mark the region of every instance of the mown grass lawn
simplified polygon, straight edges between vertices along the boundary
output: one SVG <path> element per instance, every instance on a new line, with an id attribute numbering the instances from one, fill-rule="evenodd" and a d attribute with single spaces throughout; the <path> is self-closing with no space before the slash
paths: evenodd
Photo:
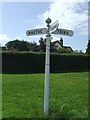
<path id="1" fill-rule="evenodd" d="M 2 117 L 5 118 L 44 118 L 44 113 L 43 115 L 44 107 L 44 74 L 3 74 L 2 77 Z M 82 72 L 78 73 L 64 73 L 54 74 L 50 74 L 50 81 L 49 102 L 49 118 L 88 118 L 88 73 L 86 72 Z"/>

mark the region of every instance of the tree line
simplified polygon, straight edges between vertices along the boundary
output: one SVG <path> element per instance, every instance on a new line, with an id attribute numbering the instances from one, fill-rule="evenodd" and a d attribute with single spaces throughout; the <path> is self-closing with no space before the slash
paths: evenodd
<path id="1" fill-rule="evenodd" d="M 8 51 L 23 51 L 38 52 L 45 52 L 46 50 L 46 38 L 44 39 L 41 37 L 39 41 L 39 42 L 38 46 L 36 42 L 30 42 L 22 40 L 22 41 L 17 39 L 12 41 L 7 42 L 5 45 L 6 46 L 2 48 L 3 51 L 7 50 Z M 56 47 L 51 41 L 50 48 L 50 52 L 54 52 L 55 54 L 55 52 L 62 53 L 72 53 L 73 52 L 69 50 L 68 49 L 62 48 L 57 49 L 57 45 Z M 90 39 L 88 42 L 87 48 L 85 54 L 86 54 L 90 55 Z M 73 53 L 84 53 L 81 51 L 77 52 L 75 51 L 74 50 Z"/>
<path id="2" fill-rule="evenodd" d="M 23 41 L 16 39 L 17 40 L 10 41 L 5 44 L 5 48 L 8 50 L 15 51 L 26 51 L 37 52 L 42 51 L 40 52 L 45 52 L 46 50 L 46 39 L 44 39 L 41 37 L 39 41 L 39 45 L 38 46 L 36 42 L 30 42 L 22 40 Z M 56 48 L 51 42 L 50 49 L 51 52 L 55 52 L 56 50 Z"/>
<path id="3" fill-rule="evenodd" d="M 46 38 L 44 39 L 41 37 L 39 41 L 39 42 L 38 46 L 36 42 L 30 42 L 22 40 L 22 41 L 17 39 L 12 41 L 7 42 L 5 45 L 5 47 L 3 47 L 3 50 L 16 51 L 24 51 L 37 52 L 45 52 L 46 50 Z M 53 52 L 57 52 L 57 48 L 52 42 L 50 45 L 50 51 Z"/>

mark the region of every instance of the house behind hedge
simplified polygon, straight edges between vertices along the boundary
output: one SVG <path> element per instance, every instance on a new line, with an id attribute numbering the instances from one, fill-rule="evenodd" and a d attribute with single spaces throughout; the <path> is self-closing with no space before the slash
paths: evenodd
<path id="1" fill-rule="evenodd" d="M 69 46 L 63 46 L 63 40 L 61 36 L 60 40 L 57 40 L 51 43 L 55 46 L 56 46 L 57 50 L 59 48 L 64 48 L 70 50 L 68 51 L 73 51 L 73 49 Z"/>

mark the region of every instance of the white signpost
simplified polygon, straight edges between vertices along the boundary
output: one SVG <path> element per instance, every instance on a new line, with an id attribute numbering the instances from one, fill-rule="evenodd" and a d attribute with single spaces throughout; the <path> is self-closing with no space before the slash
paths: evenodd
<path id="1" fill-rule="evenodd" d="M 51 35 L 50 34 L 64 35 L 68 36 L 72 36 L 73 35 L 73 31 L 64 29 L 58 29 L 59 23 L 58 21 L 57 21 L 50 26 L 51 20 L 49 17 L 46 21 L 47 25 L 47 28 L 44 28 L 34 29 L 26 31 L 26 35 L 28 36 L 35 35 L 47 34 L 46 37 L 46 51 L 45 66 L 45 82 L 44 97 L 44 111 L 45 115 L 48 115 L 49 111 L 49 80 L 50 66 L 50 41 Z"/>
<path id="2" fill-rule="evenodd" d="M 59 24 L 58 20 L 50 26 L 50 33 L 51 33 L 55 32 L 58 28 Z"/>
<path id="3" fill-rule="evenodd" d="M 51 33 L 53 34 L 62 35 L 69 36 L 73 36 L 73 31 L 71 30 L 62 29 L 58 29 L 55 31 Z"/>
<path id="4" fill-rule="evenodd" d="M 40 28 L 38 29 L 34 29 L 26 31 L 26 35 L 28 36 L 37 35 L 46 34 L 47 29 L 45 28 Z"/>

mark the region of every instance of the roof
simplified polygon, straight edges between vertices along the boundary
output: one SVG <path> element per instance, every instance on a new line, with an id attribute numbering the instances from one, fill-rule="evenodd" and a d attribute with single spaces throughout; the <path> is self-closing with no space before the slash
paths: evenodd
<path id="1" fill-rule="evenodd" d="M 63 48 L 67 48 L 71 49 L 72 52 L 74 50 L 69 46 L 63 46 Z"/>
<path id="2" fill-rule="evenodd" d="M 56 40 L 58 41 L 55 41 L 51 42 L 55 45 L 57 43 L 59 43 L 62 47 L 63 48 L 67 48 L 71 50 L 72 51 L 74 50 L 69 46 L 64 46 L 59 42 L 61 41 Z"/>
<path id="3" fill-rule="evenodd" d="M 61 43 L 57 40 L 58 41 L 51 42 L 54 44 L 58 43 L 63 47 Z"/>

